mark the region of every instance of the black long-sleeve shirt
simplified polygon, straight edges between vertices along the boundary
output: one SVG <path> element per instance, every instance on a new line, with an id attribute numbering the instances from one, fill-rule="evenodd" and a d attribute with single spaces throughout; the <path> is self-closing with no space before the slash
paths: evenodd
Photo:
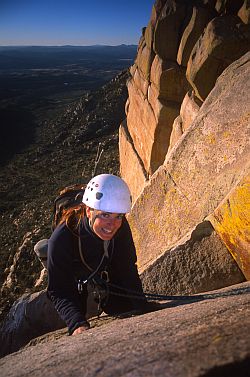
<path id="1" fill-rule="evenodd" d="M 77 242 L 73 241 L 75 236 L 65 223 L 56 228 L 49 241 L 48 256 L 48 295 L 54 304 L 57 311 L 68 327 L 70 335 L 78 327 L 85 322 L 87 295 L 83 296 L 78 293 L 76 278 L 76 270 L 80 271 L 82 277 L 86 278 L 91 274 L 86 269 L 80 259 L 79 252 L 76 248 Z M 142 293 L 143 291 L 136 264 L 136 253 L 130 229 L 126 220 L 124 220 L 122 225 L 109 246 L 109 254 L 113 254 L 109 257 L 108 268 L 110 283 Z M 86 216 L 82 221 L 79 227 L 79 234 L 85 261 L 94 270 L 98 267 L 104 252 L 104 241 L 91 231 Z M 112 296 L 113 303 L 112 307 L 119 311 L 124 311 L 123 308 L 127 311 L 135 309 L 143 310 L 147 302 L 143 300 L 136 300 Z"/>

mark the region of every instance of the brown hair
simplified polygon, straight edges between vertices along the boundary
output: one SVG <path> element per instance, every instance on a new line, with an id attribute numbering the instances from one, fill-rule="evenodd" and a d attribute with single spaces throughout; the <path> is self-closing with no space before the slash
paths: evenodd
<path id="1" fill-rule="evenodd" d="M 62 216 L 60 221 L 58 225 L 59 225 L 65 222 L 66 226 L 73 232 L 77 231 L 77 227 L 79 226 L 81 220 L 86 214 L 86 208 L 85 204 L 81 203 L 76 206 L 63 210 Z"/>

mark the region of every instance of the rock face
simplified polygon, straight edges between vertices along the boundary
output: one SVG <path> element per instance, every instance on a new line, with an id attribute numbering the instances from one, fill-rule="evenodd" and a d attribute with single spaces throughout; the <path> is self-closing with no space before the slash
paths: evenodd
<path id="1" fill-rule="evenodd" d="M 196 96 L 202 100 L 204 100 L 212 89 L 213 88 L 217 78 L 227 66 L 249 51 L 250 43 L 250 30 L 249 26 L 242 23 L 238 17 L 229 15 L 213 19 L 208 25 L 203 36 L 201 36 L 193 49 L 188 62 L 187 71 L 187 77 L 189 81 L 195 89 Z"/>
<path id="2" fill-rule="evenodd" d="M 186 28 L 182 36 L 178 51 L 177 62 L 183 66 L 187 66 L 188 61 L 193 48 L 199 38 L 210 20 L 216 16 L 216 12 L 210 8 L 206 8 L 198 7 L 194 6 L 193 9 L 192 16 L 189 23 Z"/>
<path id="3" fill-rule="evenodd" d="M 250 150 L 249 145 L 249 102 L 250 52 L 229 67 L 220 77 L 215 87 L 201 107 L 195 119 L 169 154 L 164 163 L 151 178 L 134 205 L 129 221 L 132 229 L 138 254 L 138 263 L 141 271 L 145 270 L 158 258 L 163 255 L 168 259 L 168 251 L 185 240 L 192 230 L 208 216 L 212 214 L 228 193 L 245 177 L 249 175 Z M 243 96 L 244 101 L 239 101 L 238 92 Z M 194 270 L 192 275 L 197 275 Z M 249 197 L 249 191 L 245 194 Z M 213 247 L 209 250 L 213 253 Z"/>
<path id="4" fill-rule="evenodd" d="M 141 188 L 143 187 L 147 179 L 147 173 L 141 160 L 137 152 L 133 146 L 130 135 L 128 131 L 126 121 L 125 121 L 120 125 L 119 136 L 119 149 L 123 151 L 121 163 L 121 174 L 126 181 L 132 182 L 130 188 L 133 195 L 132 200 L 134 201 L 139 196 Z"/>
<path id="5" fill-rule="evenodd" d="M 192 8 L 189 6 L 187 1 L 181 1 L 175 0 L 173 1 L 166 1 L 162 8 L 156 23 L 154 34 L 153 43 L 153 47 L 154 51 L 161 59 L 166 60 L 175 61 L 177 57 L 180 35 L 188 21 L 190 19 Z"/>
<path id="6" fill-rule="evenodd" d="M 128 87 L 129 97 L 127 109 L 127 132 L 120 130 L 120 172 L 132 190 L 134 204 L 129 219 L 137 250 L 139 270 L 143 273 L 145 287 L 154 289 L 163 287 L 171 292 L 194 292 L 218 288 L 250 278 L 249 202 L 250 148 L 249 137 L 250 45 L 249 0 L 243 0 L 162 0 L 155 2 L 148 26 L 144 30 L 138 47 L 138 57 L 132 69 Z M 196 242 L 192 240 L 192 232 L 203 224 L 206 219 L 215 230 L 210 237 Z M 222 249 L 228 253 L 223 262 L 217 263 Z M 204 242 L 207 255 L 200 253 Z M 151 282 L 157 279 L 161 282 L 157 286 Z M 133 165 L 137 175 L 130 174 Z M 223 269 L 230 275 L 229 281 L 224 274 Z M 217 250 L 220 238 L 223 246 Z M 131 164 L 126 163 L 130 155 Z"/>
<path id="7" fill-rule="evenodd" d="M 197 97 L 195 97 L 194 93 L 190 91 L 185 96 L 181 106 L 180 113 L 181 120 L 182 124 L 182 128 L 183 132 L 188 129 L 198 114 L 200 107 L 202 103 Z"/>
<path id="8" fill-rule="evenodd" d="M 155 2 L 149 23 L 143 32 L 138 48 L 138 54 L 134 65 L 131 69 L 131 78 L 128 85 L 129 99 L 126 109 L 129 138 L 121 131 L 120 138 L 120 148 L 121 170 L 123 176 L 131 188 L 134 201 L 145 185 L 145 181 L 141 180 L 134 185 L 133 176 L 126 173 L 126 160 L 123 156 L 127 153 L 125 145 L 130 149 L 135 151 L 142 163 L 148 179 L 163 163 L 166 155 L 172 148 L 192 122 L 197 114 L 197 110 L 213 88 L 217 79 L 224 69 L 247 52 L 250 45 L 249 0 L 229 1 L 203 0 L 199 1 L 189 0 L 163 0 Z M 184 97 L 189 93 L 189 97 Z"/>
<path id="9" fill-rule="evenodd" d="M 204 221 L 195 228 L 187 239 L 182 241 L 179 245 L 169 250 L 152 264 L 141 274 L 144 290 L 154 292 L 161 294 L 188 294 L 211 290 L 239 283 L 244 281 L 244 276 L 240 269 L 230 255 L 225 245 L 213 228 L 209 221 Z"/>
<path id="10" fill-rule="evenodd" d="M 221 237 L 225 244 L 240 267 L 247 279 L 250 280 L 250 221 L 249 223 L 250 215 L 250 175 L 248 175 L 228 194 L 224 200 L 209 218 L 217 232 Z"/>
<path id="11" fill-rule="evenodd" d="M 62 336 L 58 338 L 60 334 L 53 334 L 43 339 L 41 344 L 23 349 L 0 360 L 1 375 L 10 377 L 35 376 L 69 376 L 73 377 L 84 376 L 90 377 L 99 375 L 104 377 L 131 376 L 205 377 L 233 376 L 242 377 L 249 376 L 250 362 L 250 339 L 249 335 L 250 319 L 250 288 L 249 282 L 242 285 L 233 287 L 216 292 L 211 292 L 208 297 L 197 297 L 198 301 L 193 300 L 165 302 L 162 310 L 156 312 L 115 321 L 100 327 L 95 327 L 77 336 Z"/>
<path id="12" fill-rule="evenodd" d="M 190 92 L 187 92 L 183 100 L 180 110 L 180 114 L 175 120 L 173 124 L 170 139 L 168 152 L 171 152 L 170 151 L 180 138 L 185 131 L 187 130 L 194 120 L 198 114 L 202 102 L 195 96 L 193 91 L 188 91 Z"/>

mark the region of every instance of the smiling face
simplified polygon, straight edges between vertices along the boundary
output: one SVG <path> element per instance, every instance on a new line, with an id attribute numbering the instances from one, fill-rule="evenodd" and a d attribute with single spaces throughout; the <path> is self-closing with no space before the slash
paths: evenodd
<path id="1" fill-rule="evenodd" d="M 100 238 L 105 241 L 110 240 L 112 239 L 122 224 L 123 214 L 111 213 L 102 211 L 94 210 L 88 207 L 86 209 L 86 214 L 89 220 L 92 225 L 92 229 L 95 234 Z"/>

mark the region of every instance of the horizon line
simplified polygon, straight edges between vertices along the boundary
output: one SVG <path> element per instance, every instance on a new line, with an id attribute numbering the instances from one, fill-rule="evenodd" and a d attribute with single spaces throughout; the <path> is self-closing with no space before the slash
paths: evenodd
<path id="1" fill-rule="evenodd" d="M 21 45 L 0 45 L 0 49 L 2 47 L 109 47 L 128 46 L 138 46 L 138 44 L 128 44 L 123 43 L 115 45 L 111 44 L 98 44 L 80 45 L 69 44 L 55 45 L 41 45 L 37 44 Z"/>

